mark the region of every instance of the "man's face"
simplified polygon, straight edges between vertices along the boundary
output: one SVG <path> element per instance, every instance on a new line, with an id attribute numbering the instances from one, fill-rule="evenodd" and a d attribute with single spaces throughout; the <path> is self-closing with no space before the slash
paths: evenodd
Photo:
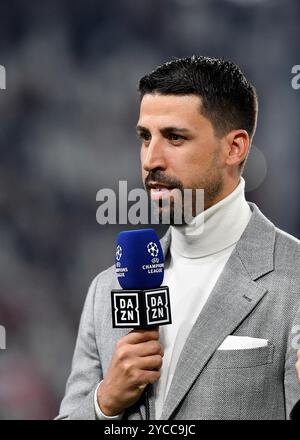
<path id="1" fill-rule="evenodd" d="M 221 139 L 217 138 L 212 125 L 210 121 L 200 113 L 201 105 L 201 98 L 195 95 L 174 95 L 146 94 L 141 101 L 139 120 L 137 126 L 137 131 L 141 140 L 141 161 L 143 182 L 152 200 L 163 200 L 172 197 L 172 189 L 177 188 L 182 191 L 186 189 L 204 189 L 204 205 L 205 209 L 216 202 L 222 190 L 225 170 L 225 158 L 223 152 Z"/>

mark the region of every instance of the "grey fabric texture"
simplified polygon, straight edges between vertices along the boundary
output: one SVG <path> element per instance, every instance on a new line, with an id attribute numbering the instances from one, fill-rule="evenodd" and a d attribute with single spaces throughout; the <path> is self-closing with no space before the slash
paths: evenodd
<path id="1" fill-rule="evenodd" d="M 300 243 L 297 239 L 278 229 L 267 219 L 253 203 L 249 203 L 252 213 L 251 219 L 224 268 L 189 335 L 179 358 L 174 377 L 163 407 L 162 420 L 230 419 L 234 420 L 289 419 L 293 408 L 300 399 L 300 386 L 295 369 L 297 329 L 300 324 Z M 131 330 L 125 329 L 112 329 L 110 291 L 118 287 L 114 266 L 96 276 L 90 287 L 83 310 L 69 379 L 57 419 L 96 419 L 93 400 L 93 394 L 97 385 L 107 372 L 117 341 Z M 245 336 L 267 339 L 268 345 L 260 348 L 233 350 L 216 350 L 228 335 Z M 124 419 L 145 419 L 145 401 L 143 395 L 139 401 L 125 412 Z M 150 418 L 155 421 L 154 391 L 149 387 Z M 168 251 L 170 236 L 169 231 L 161 241 L 165 255 Z"/>

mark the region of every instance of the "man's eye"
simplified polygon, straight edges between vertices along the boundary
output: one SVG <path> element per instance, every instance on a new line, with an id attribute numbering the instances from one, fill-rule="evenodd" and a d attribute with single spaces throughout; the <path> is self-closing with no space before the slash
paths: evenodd
<path id="1" fill-rule="evenodd" d="M 179 135 L 174 133 L 170 133 L 168 137 L 169 137 L 169 140 L 174 141 L 180 141 L 184 140 L 184 137 L 183 137 Z"/>
<path id="2" fill-rule="evenodd" d="M 148 133 L 143 132 L 139 133 L 138 134 L 139 139 L 140 139 L 145 142 L 150 141 L 151 137 L 152 136 Z"/>

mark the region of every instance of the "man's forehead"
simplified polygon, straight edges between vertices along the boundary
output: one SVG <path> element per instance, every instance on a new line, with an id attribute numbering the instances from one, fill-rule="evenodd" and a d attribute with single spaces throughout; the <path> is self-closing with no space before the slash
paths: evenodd
<path id="1" fill-rule="evenodd" d="M 195 122 L 202 118 L 201 111 L 201 98 L 196 95 L 173 95 L 151 94 L 145 94 L 141 101 L 139 121 L 137 125 L 143 126 L 156 120 L 168 126 L 177 125 L 182 125 L 182 121 L 191 122 Z"/>
<path id="2" fill-rule="evenodd" d="M 202 101 L 200 96 L 193 94 L 184 94 L 180 95 L 170 94 L 150 93 L 144 95 L 141 101 L 141 106 L 140 104 L 141 109 L 150 109 L 150 106 L 154 110 L 156 109 L 174 107 L 174 104 L 176 104 L 176 107 L 188 107 L 192 109 L 199 110 L 201 106 Z"/>

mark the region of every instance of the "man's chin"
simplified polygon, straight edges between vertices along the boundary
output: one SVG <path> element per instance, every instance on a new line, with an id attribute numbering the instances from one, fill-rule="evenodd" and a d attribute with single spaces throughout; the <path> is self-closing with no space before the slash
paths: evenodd
<path id="1" fill-rule="evenodd" d="M 160 224 L 165 225 L 176 226 L 185 225 L 188 223 L 187 222 L 182 211 L 178 212 L 174 212 L 173 208 L 169 209 L 168 209 L 160 207 L 156 204 L 153 211 L 154 217 L 156 221 Z"/>
<path id="2" fill-rule="evenodd" d="M 196 214 L 196 210 L 194 207 L 194 202 L 184 203 L 180 190 L 176 189 L 172 196 L 158 197 L 155 199 L 151 198 L 151 204 L 152 218 L 154 218 L 156 223 L 167 225 L 177 226 L 190 224 L 194 219 Z"/>

